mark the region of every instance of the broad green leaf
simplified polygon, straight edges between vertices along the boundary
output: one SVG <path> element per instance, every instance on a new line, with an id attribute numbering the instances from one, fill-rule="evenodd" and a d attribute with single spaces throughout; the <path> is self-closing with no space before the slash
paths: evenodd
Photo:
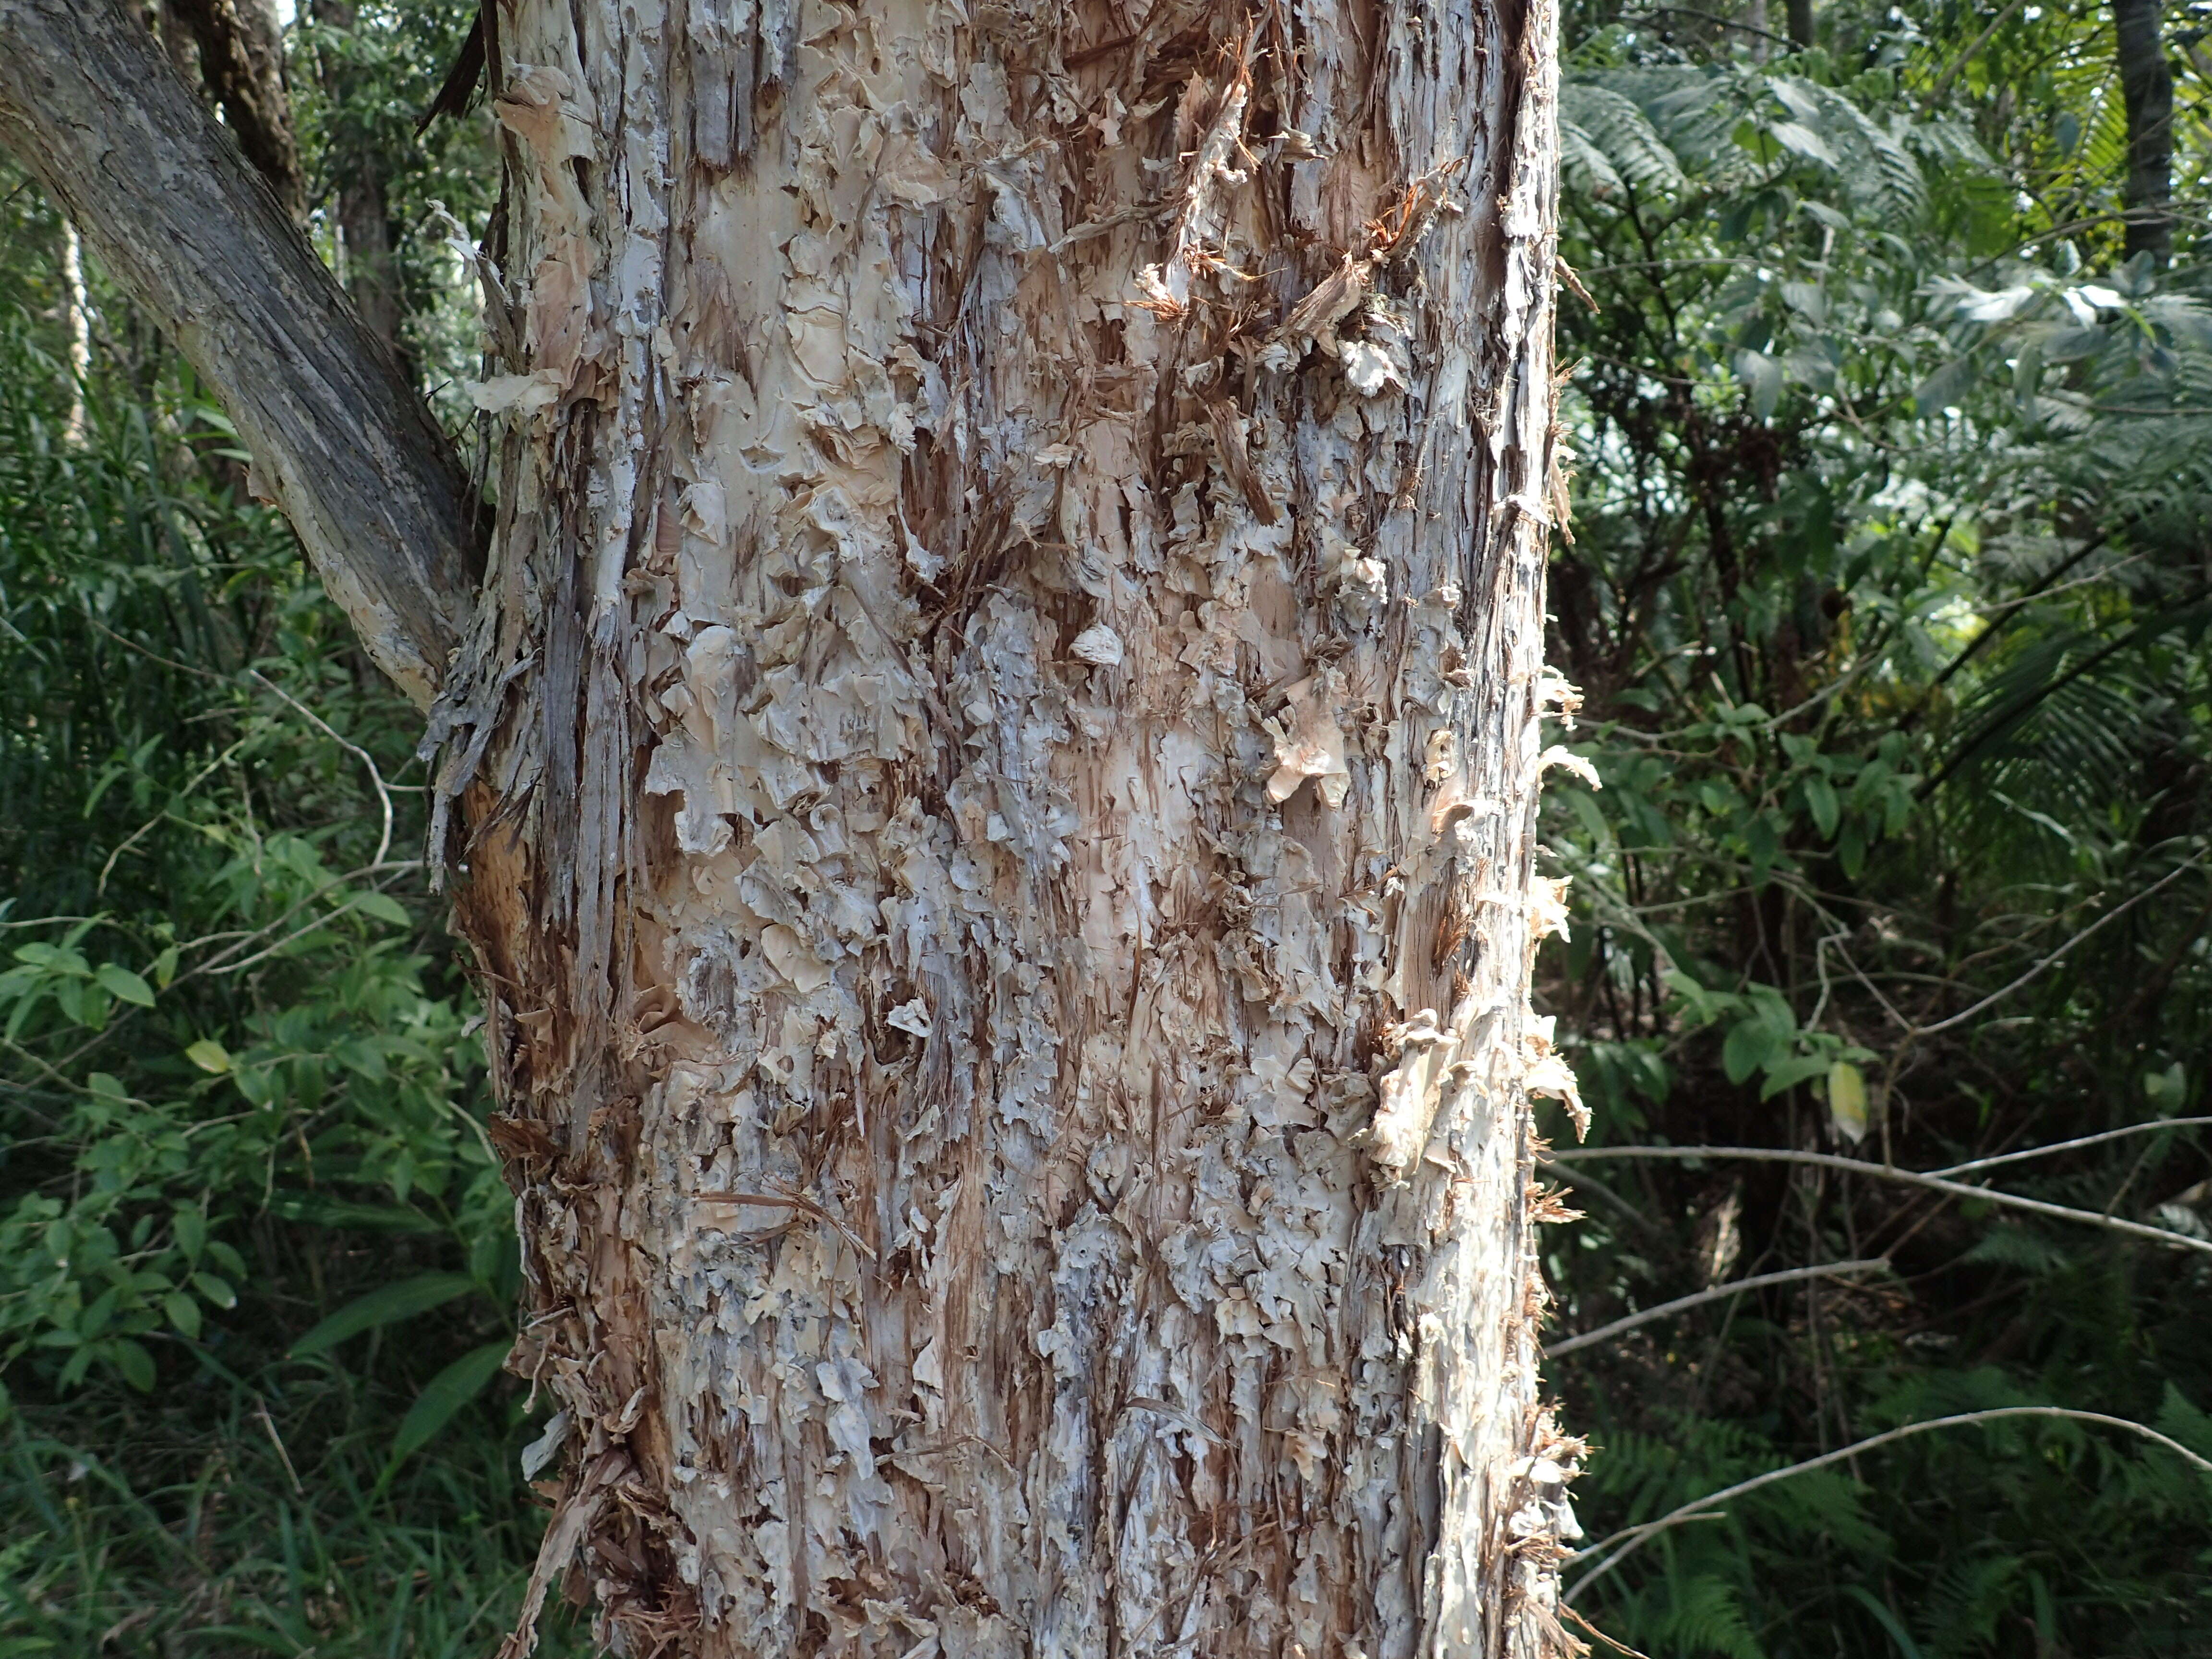
<path id="1" fill-rule="evenodd" d="M 1774 123 L 1765 129 L 1765 133 L 1786 149 L 1832 168 L 1838 165 L 1838 159 L 1831 146 L 1817 133 L 1796 122 L 1784 121 Z"/>
<path id="2" fill-rule="evenodd" d="M 151 1392 L 156 1379 L 156 1370 L 151 1356 L 143 1346 L 132 1340 L 116 1339 L 105 1345 L 105 1356 L 128 1383 L 143 1393 Z"/>
<path id="3" fill-rule="evenodd" d="M 178 1291 L 162 1298 L 162 1310 L 173 1328 L 187 1339 L 195 1339 L 199 1335 L 202 1322 L 198 1302 L 188 1295 Z"/>
<path id="4" fill-rule="evenodd" d="M 317 1324 L 290 1348 L 291 1358 L 303 1358 L 325 1351 L 366 1330 L 413 1316 L 447 1303 L 477 1288 L 467 1275 L 449 1273 L 424 1274 L 388 1285 L 362 1297 Z"/>
<path id="5" fill-rule="evenodd" d="M 1765 1065 L 1760 1097 L 1767 1100 L 1790 1088 L 1826 1073 L 1829 1068 L 1826 1058 L 1819 1055 L 1790 1055 L 1770 1060 Z"/>
<path id="6" fill-rule="evenodd" d="M 1743 349 L 1735 352 L 1734 362 L 1735 373 L 1747 386 L 1754 414 L 1762 421 L 1771 417 L 1778 404 L 1784 383 L 1784 367 L 1779 360 L 1759 350 Z"/>
<path id="7" fill-rule="evenodd" d="M 387 895 L 378 891 L 369 890 L 356 893 L 352 901 L 355 908 L 372 919 L 402 927 L 410 925 L 412 919 L 404 907 Z"/>
<path id="8" fill-rule="evenodd" d="M 185 1057 L 202 1070 L 212 1074 L 221 1075 L 232 1070 L 232 1058 L 222 1043 L 211 1038 L 203 1038 L 189 1045 L 185 1051 Z"/>
<path id="9" fill-rule="evenodd" d="M 208 1272 L 196 1272 L 191 1277 L 191 1281 L 210 1302 L 217 1307 L 227 1310 L 236 1307 L 236 1291 L 224 1279 Z"/>
<path id="10" fill-rule="evenodd" d="M 1740 1084 L 1747 1080 L 1764 1065 L 1775 1045 L 1773 1036 L 1765 1022 L 1756 1018 L 1741 1021 L 1731 1029 L 1723 1045 L 1723 1058 L 1724 1071 L 1731 1082 Z"/>
<path id="11" fill-rule="evenodd" d="M 460 1409 L 483 1392 L 498 1373 L 511 1346 L 503 1340 L 475 1349 L 442 1370 L 427 1384 L 404 1417 L 395 1437 L 386 1473 L 433 1438 Z"/>
<path id="12" fill-rule="evenodd" d="M 1839 804 L 1834 787 L 1826 777 L 1816 775 L 1806 779 L 1804 787 L 1808 802 L 1816 826 L 1824 838 L 1832 836 L 1839 819 Z"/>
<path id="13" fill-rule="evenodd" d="M 1957 405 L 1973 380 L 1973 364 L 1970 358 L 1959 358 L 1942 366 L 1924 379 L 1916 389 L 1914 395 L 1917 412 L 1924 417 Z"/>
<path id="14" fill-rule="evenodd" d="M 143 1007 L 155 1006 L 155 997 L 153 988 L 137 974 L 112 963 L 102 963 L 95 971 L 96 981 L 120 1001 Z"/>

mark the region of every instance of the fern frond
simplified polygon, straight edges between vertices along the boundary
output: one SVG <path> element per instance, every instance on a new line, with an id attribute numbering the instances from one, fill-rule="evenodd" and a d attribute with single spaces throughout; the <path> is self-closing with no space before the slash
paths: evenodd
<path id="1" fill-rule="evenodd" d="M 1596 183 L 1594 193 L 1603 195 L 1606 183 L 1616 189 L 1624 182 L 1640 191 L 1674 191 L 1685 183 L 1681 164 L 1635 100 L 1601 85 L 1571 81 L 1561 88 L 1562 142 L 1571 166 L 1581 165 Z M 1588 156 L 1578 152 L 1577 146 L 1587 148 Z"/>

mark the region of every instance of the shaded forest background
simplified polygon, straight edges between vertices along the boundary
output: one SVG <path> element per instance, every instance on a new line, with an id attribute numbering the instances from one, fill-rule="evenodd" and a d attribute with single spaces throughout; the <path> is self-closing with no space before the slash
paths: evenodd
<path id="1" fill-rule="evenodd" d="M 1592 1552 L 1568 1574 L 1579 1613 L 1648 1656 L 2125 1656 L 2212 1651 L 2212 1485 L 2176 1448 L 2212 1456 L 2212 662 L 2211 5 L 1712 4 L 1571 7 L 1565 129 L 1563 359 L 1573 532 L 1554 562 L 1553 660 L 1584 699 L 1569 744 L 1603 786 L 1554 773 L 1546 835 L 1574 916 L 1538 988 L 1595 1110 L 1586 1146 L 1558 1122 L 1553 1178 L 1581 1218 L 1549 1229 L 1554 1386 L 1595 1449 L 1576 1491 Z M 502 1373 L 518 1269 L 468 995 L 424 879 L 416 721 L 364 664 L 268 509 L 219 408 L 17 173 L 0 173 L 0 1654 L 442 1656 L 485 1652 L 509 1622 L 542 1521 L 527 1487 L 549 1407 Z M 165 0 L 149 19 L 475 454 L 473 279 L 465 252 L 496 213 L 494 137 L 480 110 L 418 128 L 469 28 L 463 0 L 313 1 L 281 26 L 254 1 Z M 1740 1482 L 1936 1419 L 2033 1407 L 1886 1439 L 1656 1533 L 1619 1535 Z"/>

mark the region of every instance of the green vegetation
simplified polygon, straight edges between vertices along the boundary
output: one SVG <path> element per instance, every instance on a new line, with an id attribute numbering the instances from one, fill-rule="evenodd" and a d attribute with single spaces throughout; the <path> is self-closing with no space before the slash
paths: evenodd
<path id="1" fill-rule="evenodd" d="M 1551 842 L 1575 880 L 1577 932 L 1544 978 L 1595 1110 L 1591 1144 L 1797 1149 L 1925 1170 L 2204 1109 L 2212 1044 L 2206 627 L 2212 538 L 2212 322 L 2195 209 L 2181 208 L 2171 264 L 2124 247 L 2122 115 L 2108 20 L 2095 10 L 1826 16 L 1818 46 L 1662 37 L 1651 19 L 1586 28 L 1569 68 L 1565 256 L 1598 303 L 1563 317 L 1562 356 L 1581 365 L 1562 412 L 1581 453 L 1573 542 L 1555 564 L 1556 661 L 1585 693 L 1583 742 L 1606 787 L 1562 778 L 1550 793 Z M 2212 1260 L 2099 1229 L 2106 1214 L 2205 1239 L 2203 1130 L 2178 1127 L 1962 1177 L 2088 1213 L 2071 1223 L 1826 1166 L 1717 1157 L 1561 1162 L 1585 1221 L 1548 1239 L 1563 1328 L 1585 1329 L 1706 1285 L 1803 1264 L 1887 1257 L 1893 1271 L 1778 1284 L 1643 1325 L 1555 1364 L 1571 1420 L 1601 1449 L 1580 1488 L 1585 1525 L 1607 1534 L 1733 1483 L 1913 1421 L 1997 1406 L 2056 1405 L 2145 1423 L 2206 1454 Z M 2142 1655 L 2190 1650 L 2212 1630 L 2212 1486 L 2168 1449 L 2075 1420 L 2011 1419 L 1917 1436 L 1732 1502 L 1724 1518 L 1671 1528 L 1577 1599 L 1600 1626 L 1649 1654 Z M 2186 202 L 2206 154 L 2191 57 L 2174 167 Z"/>
<path id="2" fill-rule="evenodd" d="M 1555 564 L 1553 661 L 1585 698 L 1570 744 L 1605 786 L 1553 773 L 1547 829 L 1575 915 L 1539 981 L 1595 1111 L 1588 1151 L 1751 1148 L 1929 1170 L 2212 1110 L 2212 312 L 2206 71 L 2194 12 L 2163 19 L 2174 78 L 2171 204 L 2128 194 L 2130 125 L 2107 10 L 2012 4 L 1766 14 L 1586 7 L 1570 21 L 1563 252 L 1594 303 L 1563 300 L 1574 538 Z M 11 179 L 0 215 L 0 1654 L 480 1655 L 511 1619 L 541 1523 L 517 1462 L 536 1431 L 528 1387 L 501 1374 L 518 1270 L 465 988 L 424 879 L 416 721 L 368 672 L 250 483 L 234 437 L 170 351 L 92 274 L 90 373 L 72 373 L 63 226 Z M 1550 1371 L 1595 1453 L 1576 1492 L 1592 1543 L 1745 1479 L 1934 1417 L 2026 1405 L 2106 1414 L 2212 1456 L 2212 1255 L 2101 1227 L 2106 1217 L 2212 1243 L 2206 1131 L 2189 1121 L 1957 1176 L 2081 1214 L 2069 1220 L 1821 1164 L 1712 1155 L 1580 1158 L 1562 1120 L 1553 1174 L 1587 1218 L 1546 1234 L 1560 1340 L 1709 1286 L 1819 1262 L 1890 1264 L 1725 1295 L 1559 1355 Z M 1579 1613 L 1649 1656 L 2139 1656 L 2195 1651 L 2212 1631 L 2212 1482 L 2160 1443 L 2077 1418 L 2012 1416 L 1898 1438 L 1662 1531 L 1577 1595 Z M 343 202 L 383 202 L 404 349 L 433 389 L 466 372 L 469 303 L 441 204 L 481 235 L 491 203 L 480 126 L 412 132 L 471 9 L 307 5 L 293 36 L 301 131 L 332 258 Z"/>
<path id="3" fill-rule="evenodd" d="M 72 375 L 61 222 L 10 179 L 0 242 L 0 1653 L 481 1655 L 509 1626 L 542 1523 L 516 1469 L 528 1390 L 490 1372 L 510 1343 L 518 1270 L 510 1200 L 485 1137 L 481 1048 L 467 1030 L 467 995 L 422 877 L 417 722 L 365 665 L 274 514 L 250 502 L 245 458 L 218 410 L 119 298 L 94 286 L 92 373 Z"/>

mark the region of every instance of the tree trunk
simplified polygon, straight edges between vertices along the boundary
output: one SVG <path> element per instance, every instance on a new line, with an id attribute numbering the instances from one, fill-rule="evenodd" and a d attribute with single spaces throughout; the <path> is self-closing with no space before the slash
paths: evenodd
<path id="1" fill-rule="evenodd" d="M 173 30 L 179 22 L 191 33 L 201 78 L 210 96 L 217 102 L 245 156 L 267 180 L 292 218 L 303 219 L 307 206 L 292 123 L 281 24 L 273 0 L 165 0 L 164 13 Z"/>
<path id="2" fill-rule="evenodd" d="M 405 311 L 392 240 L 383 162 L 372 134 L 348 106 L 357 90 L 340 53 L 325 52 L 319 66 L 324 92 L 336 118 L 325 164 L 333 187 L 336 227 L 343 259 L 342 277 L 366 325 L 404 364 L 408 361 L 402 333 Z M 356 9 L 350 0 L 313 0 L 311 15 L 317 23 L 331 31 L 349 34 L 356 28 Z"/>
<path id="3" fill-rule="evenodd" d="M 2124 232 L 2124 248 L 2128 258 L 2146 252 L 2162 265 L 2171 251 L 2172 219 L 2169 212 L 2172 146 L 2172 70 L 2166 57 L 2160 27 L 2161 0 L 2113 0 L 2117 54 L 2126 117 L 2128 162 L 2123 196 L 2128 216 Z"/>
<path id="4" fill-rule="evenodd" d="M 322 396 L 330 343 L 382 361 L 355 320 L 292 329 L 238 262 L 295 260 L 221 145 L 97 89 L 137 86 L 153 41 L 79 0 L 0 0 L 0 119 L 126 285 L 161 298 L 288 498 L 338 597 L 416 688 L 440 681 L 437 847 L 454 851 L 456 922 L 476 951 L 533 1304 L 514 1364 L 556 1396 L 568 1444 L 528 1612 L 562 1574 L 623 1651 L 692 1656 L 1540 1656 L 1572 1647 L 1553 1613 L 1572 1454 L 1539 1401 L 1532 1092 L 1573 1093 L 1527 1000 L 1532 951 L 1562 907 L 1532 866 L 1542 714 L 1572 694 L 1541 668 L 1543 552 L 1552 518 L 1555 9 L 1468 0 L 1013 9 L 934 1 L 505 1 L 486 11 L 511 198 L 485 283 L 501 368 L 476 394 L 500 416 L 499 525 L 473 620 L 451 658 L 442 646 L 453 538 L 360 549 L 328 532 L 359 466 L 406 464 L 404 413 L 275 408 L 272 364 Z"/>
<path id="5" fill-rule="evenodd" d="M 1553 11 L 1476 6 L 977 9 L 914 0 L 679 9 L 525 1 L 501 9 L 493 105 L 511 157 L 510 362 L 477 394 L 502 417 L 501 519 L 482 612 L 434 725 L 468 828 L 456 916 L 479 957 L 535 1308 L 516 1367 L 553 1389 L 574 1438 L 538 1580 L 565 1567 L 629 1651 L 701 1654 L 1534 1654 L 1559 1647 L 1551 1609 L 1565 1455 L 1538 1402 L 1528 1088 L 1571 1086 L 1526 1006 L 1531 951 L 1557 898 L 1533 873 L 1552 392 Z"/>

